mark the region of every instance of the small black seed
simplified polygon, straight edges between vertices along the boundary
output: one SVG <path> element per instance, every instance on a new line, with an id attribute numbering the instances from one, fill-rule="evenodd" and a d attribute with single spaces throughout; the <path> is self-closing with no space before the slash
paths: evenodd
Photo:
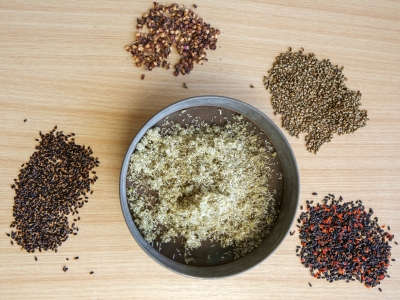
<path id="1" fill-rule="evenodd" d="M 24 119 L 24 122 L 28 121 L 26 120 L 28 119 Z"/>
<path id="2" fill-rule="evenodd" d="M 391 230 L 389 225 L 388 227 L 387 225 L 388 230 Z"/>
<path id="3" fill-rule="evenodd" d="M 392 261 L 396 261 L 393 257 L 391 260 Z"/>
<path id="4" fill-rule="evenodd" d="M 312 285 L 309 281 L 308 283 L 311 288 L 312 286 Z"/>
<path id="5" fill-rule="evenodd" d="M 13 241 L 10 241 L 12 246 L 13 245 L 14 245 Z"/>
<path id="6" fill-rule="evenodd" d="M 382 292 L 382 289 L 380 288 L 377 289 L 381 292 Z"/>
<path id="7" fill-rule="evenodd" d="M 393 242 L 397 245 L 398 245 L 398 242 L 396 241 Z"/>
<path id="8" fill-rule="evenodd" d="M 313 192 L 312 195 L 316 196 L 319 195 L 315 192 Z"/>
<path id="9" fill-rule="evenodd" d="M 38 261 L 38 259 L 36 255 L 35 257 L 35 261 Z"/>
<path id="10" fill-rule="evenodd" d="M 94 274 L 94 271 L 91 271 L 90 273 L 91 275 Z"/>
<path id="11" fill-rule="evenodd" d="M 66 260 L 69 260 L 69 258 L 66 258 Z"/>
<path id="12" fill-rule="evenodd" d="M 79 259 L 79 256 L 77 256 L 73 258 L 76 260 Z"/>

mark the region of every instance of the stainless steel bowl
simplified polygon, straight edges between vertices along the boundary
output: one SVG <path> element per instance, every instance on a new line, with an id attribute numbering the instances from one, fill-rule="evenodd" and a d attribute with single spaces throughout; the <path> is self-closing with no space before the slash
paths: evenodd
<path id="1" fill-rule="evenodd" d="M 120 176 L 120 199 L 123 214 L 128 227 L 135 240 L 148 255 L 157 262 L 168 269 L 179 274 L 191 277 L 212 279 L 231 276 L 250 269 L 265 259 L 276 250 L 287 234 L 295 217 L 298 205 L 299 191 L 299 173 L 294 155 L 288 142 L 278 127 L 263 113 L 248 104 L 231 98 L 216 96 L 201 96 L 183 100 L 169 106 L 158 113 L 146 123 L 133 140 L 125 156 Z M 127 200 L 127 175 L 130 158 L 137 145 L 148 130 L 155 126 L 159 126 L 161 121 L 170 116 L 177 116 L 179 111 L 195 109 L 201 116 L 209 118 L 218 109 L 239 114 L 246 118 L 257 126 L 267 137 L 278 155 L 283 176 L 283 183 L 278 217 L 270 233 L 259 246 L 243 257 L 223 264 L 212 261 L 208 264 L 188 265 L 171 259 L 167 250 L 163 255 L 144 239 L 135 224 L 130 211 Z"/>

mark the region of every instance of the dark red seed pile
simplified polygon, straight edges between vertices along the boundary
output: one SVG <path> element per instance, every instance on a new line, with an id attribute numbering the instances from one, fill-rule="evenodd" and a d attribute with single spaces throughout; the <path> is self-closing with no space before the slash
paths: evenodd
<path id="1" fill-rule="evenodd" d="M 336 201 L 334 195 L 330 194 L 324 198 L 322 205 L 311 206 L 308 201 L 307 212 L 303 212 L 300 217 L 301 224 L 300 229 L 301 249 L 300 253 L 301 263 L 310 270 L 312 276 L 316 278 L 324 278 L 330 282 L 340 280 L 353 281 L 358 280 L 368 287 L 373 287 L 379 284 L 386 277 L 391 255 L 391 247 L 388 243 L 395 237 L 381 229 L 377 222 L 377 218 L 372 219 L 373 210 L 371 208 L 368 213 L 360 200 L 344 203 L 342 196 Z"/>
<path id="2" fill-rule="evenodd" d="M 52 131 L 46 134 L 40 134 L 41 139 L 30 159 L 19 172 L 18 180 L 14 180 L 16 194 L 13 210 L 14 219 L 10 227 L 15 229 L 11 234 L 11 238 L 24 249 L 29 252 L 52 250 L 56 252 L 59 246 L 68 239 L 69 234 L 77 234 L 78 229 L 74 222 L 70 227 L 68 219 L 69 214 L 79 214 L 79 210 L 88 200 L 86 194 L 90 192 L 90 186 L 98 179 L 96 175 L 90 178 L 90 170 L 100 165 L 98 159 L 90 155 L 94 154 L 90 148 L 75 144 L 74 134 L 64 135 L 62 131 L 56 133 L 57 125 Z M 74 221 L 80 220 L 79 216 Z"/>
<path id="3" fill-rule="evenodd" d="M 168 69 L 172 66 L 166 61 L 170 56 L 171 50 L 171 46 L 175 46 L 180 57 L 179 61 L 175 66 L 174 76 L 189 74 L 196 64 L 203 64 L 204 61 L 208 61 L 206 50 L 210 49 L 215 50 L 218 37 L 220 31 L 204 21 L 191 10 L 176 4 L 164 6 L 154 1 L 154 8 L 150 9 L 148 13 L 143 14 L 142 17 L 137 19 L 137 29 L 141 30 L 147 27 L 148 33 L 138 31 L 135 35 L 136 39 L 132 44 L 125 47 L 126 51 L 131 53 L 136 64 L 139 67 L 143 65 L 150 71 L 156 67 L 162 67 Z"/>

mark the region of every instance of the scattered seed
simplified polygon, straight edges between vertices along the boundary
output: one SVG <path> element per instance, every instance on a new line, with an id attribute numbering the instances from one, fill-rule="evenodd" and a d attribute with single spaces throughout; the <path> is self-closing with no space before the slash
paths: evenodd
<path id="1" fill-rule="evenodd" d="M 5 234 L 9 237 L 10 237 L 10 234 L 8 233 Z"/>
<path id="2" fill-rule="evenodd" d="M 254 84 L 253 86 L 251 83 L 250 88 L 254 88 Z"/>
<path id="3" fill-rule="evenodd" d="M 69 260 L 69 258 L 66 258 L 66 260 Z"/>
<path id="4" fill-rule="evenodd" d="M 24 119 L 24 122 L 28 121 L 26 120 L 28 119 Z"/>
<path id="5" fill-rule="evenodd" d="M 393 242 L 397 245 L 398 245 L 398 242 L 396 241 Z"/>
<path id="6" fill-rule="evenodd" d="M 293 232 L 289 232 L 290 236 L 293 236 L 295 232 L 294 230 Z"/>
<path id="7" fill-rule="evenodd" d="M 396 261 L 393 257 L 391 260 L 392 261 Z"/>
<path id="8" fill-rule="evenodd" d="M 68 269 L 65 265 L 63 268 L 64 273 L 65 272 L 69 270 Z"/>
<path id="9" fill-rule="evenodd" d="M 387 225 L 387 229 L 390 230 L 391 230 L 389 225 L 388 227 Z"/>
<path id="10" fill-rule="evenodd" d="M 38 261 L 38 259 L 36 255 L 35 257 L 35 261 Z"/>
<path id="11" fill-rule="evenodd" d="M 170 57 L 171 51 L 171 47 L 175 46 L 180 57 L 179 62 L 175 64 L 174 71 L 174 76 L 189 74 L 196 63 L 201 65 L 207 60 L 206 55 L 206 49 L 216 50 L 216 45 L 220 31 L 204 21 L 191 10 L 176 4 L 165 6 L 154 1 L 154 7 L 137 19 L 136 29 L 141 30 L 146 26 L 149 33 L 137 32 L 135 35 L 135 41 L 130 45 L 125 46 L 125 50 L 131 53 L 137 67 L 144 65 L 146 69 L 150 71 L 154 68 L 167 66 L 169 70 L 170 64 L 163 63 Z"/>
<path id="12" fill-rule="evenodd" d="M 77 256 L 73 258 L 76 260 L 79 259 L 79 256 Z"/>
<path id="13" fill-rule="evenodd" d="M 13 245 L 14 245 L 13 241 L 10 241 L 12 246 Z"/>
<path id="14" fill-rule="evenodd" d="M 91 271 L 90 273 L 91 275 L 94 274 L 94 271 Z"/>
<path id="15" fill-rule="evenodd" d="M 57 247 L 67 240 L 72 228 L 69 226 L 68 215 L 82 205 L 80 197 L 88 192 L 95 180 L 89 177 L 90 171 L 99 164 L 98 159 L 91 156 L 92 150 L 76 144 L 68 138 L 72 135 L 67 135 L 57 131 L 57 126 L 47 134 L 40 133 L 41 141 L 36 147 L 36 151 L 31 155 L 29 162 L 25 164 L 25 168 L 20 170 L 19 178 L 14 180 L 18 187 L 14 201 L 13 214 L 14 220 L 9 227 L 17 229 L 11 236 L 26 252 L 33 252 L 37 249 L 46 251 L 51 250 L 58 252 Z"/>
<path id="16" fill-rule="evenodd" d="M 382 289 L 380 288 L 377 289 L 381 292 L 382 292 Z"/>
<path id="17" fill-rule="evenodd" d="M 360 110 L 361 93 L 347 88 L 344 75 L 339 67 L 332 64 L 329 59 L 318 60 L 314 53 L 304 54 L 302 47 L 301 51 L 281 53 L 276 59 L 272 67 L 268 72 L 269 76 L 264 76 L 264 85 L 273 94 L 271 99 L 274 112 L 282 114 L 282 125 L 290 135 L 298 137 L 300 133 L 306 132 L 305 140 L 308 151 L 316 153 L 322 145 L 332 140 L 334 132 L 339 135 L 352 133 L 358 129 L 365 126 L 368 119 L 366 110 Z"/>
<path id="18" fill-rule="evenodd" d="M 316 196 L 319 195 L 315 192 L 313 192 L 312 195 Z"/>
<path id="19" fill-rule="evenodd" d="M 188 89 L 188 87 L 186 83 L 183 83 L 183 87 L 187 89 Z"/>
<path id="20" fill-rule="evenodd" d="M 141 74 L 141 80 L 144 80 L 145 76 L 145 74 Z"/>
<path id="21" fill-rule="evenodd" d="M 312 286 L 312 285 L 309 281 L 308 283 L 311 288 Z"/>
<path id="22" fill-rule="evenodd" d="M 195 4 L 192 5 L 194 6 L 192 7 L 197 8 L 197 5 Z"/>
<path id="23" fill-rule="evenodd" d="M 358 280 L 368 287 L 373 287 L 379 284 L 386 276 L 391 251 L 388 242 L 393 240 L 393 235 L 386 232 L 378 225 L 376 219 L 372 219 L 371 213 L 367 213 L 361 201 L 341 203 L 343 197 L 336 200 L 334 195 L 330 194 L 324 198 L 322 205 L 319 203 L 314 206 L 307 205 L 307 211 L 301 213 L 300 218 L 302 222 L 300 229 L 301 251 L 300 250 L 301 263 L 310 270 L 311 275 L 316 278 L 322 278 L 322 274 L 328 282 L 340 280 Z"/>

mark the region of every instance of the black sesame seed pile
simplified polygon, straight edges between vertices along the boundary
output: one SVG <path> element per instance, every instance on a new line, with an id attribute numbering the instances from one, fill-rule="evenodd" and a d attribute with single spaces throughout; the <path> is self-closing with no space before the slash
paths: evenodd
<path id="1" fill-rule="evenodd" d="M 301 248 L 300 255 L 301 263 L 310 270 L 311 275 L 316 278 L 324 278 L 330 282 L 341 280 L 352 281 L 358 280 L 367 287 L 373 287 L 379 284 L 386 277 L 391 255 L 391 247 L 389 243 L 394 237 L 379 226 L 376 218 L 372 219 L 373 210 L 367 211 L 360 200 L 343 203 L 343 197 L 336 200 L 334 195 L 330 194 L 324 198 L 322 206 L 319 202 L 316 206 L 307 205 L 307 212 L 302 212 L 300 217 L 301 223 L 300 230 Z"/>
<path id="2" fill-rule="evenodd" d="M 10 227 L 16 230 L 11 232 L 11 238 L 20 246 L 28 252 L 52 250 L 56 252 L 59 246 L 68 239 L 69 234 L 75 234 L 78 229 L 74 223 L 69 227 L 68 215 L 72 212 L 72 215 L 79 214 L 79 210 L 88 200 L 86 194 L 90 192 L 90 185 L 95 183 L 98 178 L 95 174 L 91 179 L 89 172 L 100 163 L 98 159 L 91 156 L 92 150 L 83 146 L 75 144 L 74 133 L 65 136 L 62 131 L 56 132 L 57 126 L 47 134 L 40 133 L 41 139 L 30 159 L 20 171 L 18 178 L 12 186 L 16 192 L 15 201 L 13 211 L 14 220 Z"/>
<path id="3" fill-rule="evenodd" d="M 331 141 L 334 133 L 340 134 L 352 133 L 361 127 L 365 126 L 368 119 L 366 110 L 360 110 L 361 93 L 347 88 L 345 84 L 346 79 L 342 73 L 342 69 L 332 64 L 329 59 L 318 60 L 314 53 L 304 54 L 302 49 L 293 53 L 289 47 L 289 51 L 280 54 L 269 71 L 269 75 L 264 77 L 264 85 L 269 88 L 272 95 L 272 105 L 276 113 L 282 114 L 282 126 L 286 128 L 290 135 L 298 137 L 301 132 L 306 132 L 305 140 L 308 151 L 316 153 L 324 143 Z"/>

